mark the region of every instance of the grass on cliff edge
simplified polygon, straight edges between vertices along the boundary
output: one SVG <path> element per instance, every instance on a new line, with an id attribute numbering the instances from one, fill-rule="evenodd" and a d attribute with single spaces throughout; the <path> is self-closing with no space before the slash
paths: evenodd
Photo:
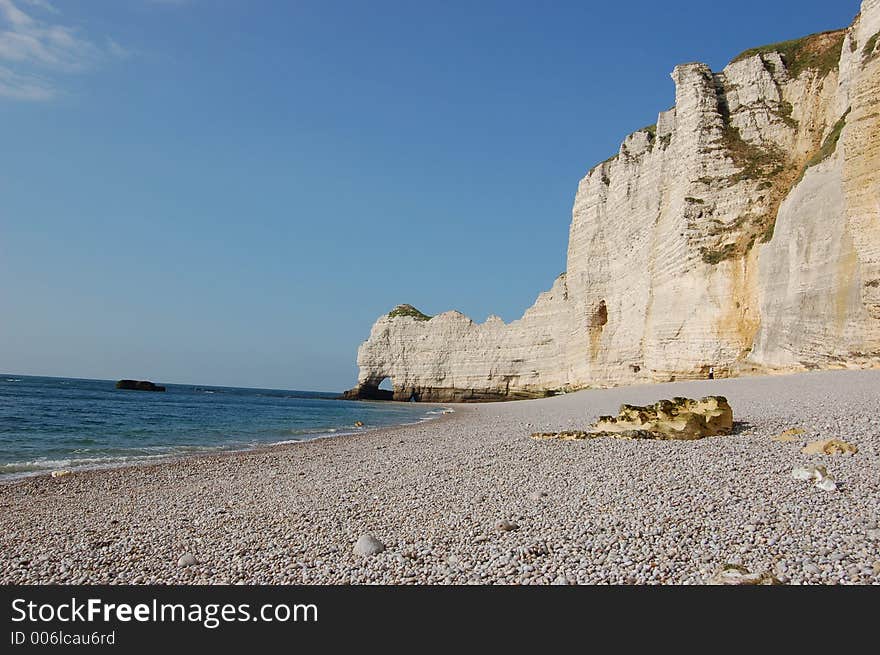
<path id="1" fill-rule="evenodd" d="M 798 77 L 804 70 L 812 69 L 817 71 L 822 78 L 838 66 L 845 35 L 845 29 L 814 34 L 798 39 L 781 42 L 749 49 L 736 56 L 730 63 L 735 63 L 756 55 L 778 52 L 783 60 L 790 75 L 794 78 Z"/>
<path id="2" fill-rule="evenodd" d="M 852 108 L 848 108 L 844 114 L 840 117 L 826 137 L 822 145 L 805 164 L 798 180 L 802 179 L 804 174 L 808 168 L 812 167 L 828 159 L 835 151 L 850 112 Z"/>
<path id="3" fill-rule="evenodd" d="M 425 314 L 409 304 L 404 304 L 398 306 L 388 314 L 388 318 L 405 317 L 410 317 L 420 321 L 429 321 L 432 317 Z"/>
<path id="4" fill-rule="evenodd" d="M 880 39 L 880 31 L 869 38 L 866 44 L 863 49 L 862 53 L 863 59 L 863 63 L 867 63 L 869 60 L 873 59 L 876 55 L 875 51 L 878 39 Z"/>
<path id="5" fill-rule="evenodd" d="M 770 209 L 760 216 L 752 217 L 752 224 L 761 234 L 746 234 L 748 239 L 739 243 L 729 243 L 718 249 L 701 248 L 702 260 L 709 265 L 716 265 L 723 261 L 745 254 L 754 244 L 758 237 L 763 244 L 769 242 L 773 237 L 776 219 L 781 201 L 803 177 L 807 169 L 826 160 L 835 152 L 850 110 L 848 110 L 840 117 L 824 140 L 821 146 L 805 163 L 793 184 L 783 184 L 777 197 L 777 202 L 773 203 Z M 749 164 L 740 174 L 752 175 L 756 170 L 765 173 L 757 165 Z M 774 173 L 773 178 L 784 183 L 786 178 L 784 167 Z M 736 154 L 735 143 L 727 145 Z M 771 153 L 765 163 L 774 161 Z M 738 138 L 738 130 L 735 134 Z"/>

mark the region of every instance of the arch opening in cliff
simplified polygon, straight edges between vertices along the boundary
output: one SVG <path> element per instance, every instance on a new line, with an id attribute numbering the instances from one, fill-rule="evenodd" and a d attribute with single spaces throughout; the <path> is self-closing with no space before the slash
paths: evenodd
<path id="1" fill-rule="evenodd" d="M 358 384 L 358 386 L 343 393 L 340 399 L 353 400 L 375 400 L 390 401 L 394 399 L 394 394 L 393 389 L 379 388 L 383 386 L 393 386 L 393 380 L 387 376 L 385 378 L 373 379 Z"/>

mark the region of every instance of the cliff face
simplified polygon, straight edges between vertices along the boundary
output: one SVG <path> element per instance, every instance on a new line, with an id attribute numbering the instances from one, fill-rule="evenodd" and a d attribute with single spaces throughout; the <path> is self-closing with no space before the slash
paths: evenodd
<path id="1" fill-rule="evenodd" d="M 595 167 L 581 180 L 574 202 L 566 270 L 519 320 L 506 324 L 495 316 L 480 325 L 454 310 L 430 318 L 405 305 L 378 320 L 358 352 L 359 380 L 349 397 L 376 397 L 375 388 L 390 376 L 396 400 L 461 400 L 533 397 L 567 389 L 704 376 L 711 365 L 718 376 L 748 372 L 880 363 L 880 0 L 866 0 L 850 28 L 744 52 L 718 74 L 699 63 L 677 66 L 672 74 L 676 89 L 676 106 L 660 114 L 656 125 L 628 135 L 615 156 Z"/>

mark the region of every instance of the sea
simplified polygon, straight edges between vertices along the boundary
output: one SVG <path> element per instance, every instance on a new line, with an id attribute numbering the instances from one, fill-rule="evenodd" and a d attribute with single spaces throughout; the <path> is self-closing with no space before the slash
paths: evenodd
<path id="1" fill-rule="evenodd" d="M 413 403 L 337 401 L 337 393 L 167 384 L 165 393 L 115 389 L 115 381 L 0 374 L 0 480 L 60 469 L 93 468 L 154 461 L 174 456 L 240 450 L 352 433 L 371 428 L 415 423 L 437 417 L 450 409 Z"/>

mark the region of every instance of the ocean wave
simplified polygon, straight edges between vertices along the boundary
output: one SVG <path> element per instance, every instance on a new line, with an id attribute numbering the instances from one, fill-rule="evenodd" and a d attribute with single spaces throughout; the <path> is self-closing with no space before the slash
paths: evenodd
<path id="1" fill-rule="evenodd" d="M 300 443 L 309 439 L 301 438 L 303 439 L 295 439 L 283 440 L 269 443 L 265 444 L 255 444 L 254 448 L 260 445 L 272 446 L 285 445 Z"/>
<path id="2" fill-rule="evenodd" d="M 90 457 L 85 456 L 53 459 L 43 458 L 5 463 L 0 465 L 0 478 L 7 478 L 17 477 L 23 474 L 37 474 L 60 469 L 71 469 L 80 470 L 102 468 L 109 468 L 134 464 L 140 464 L 154 462 L 178 456 L 196 454 L 208 454 L 232 450 L 225 446 L 174 446 L 170 447 L 157 447 L 137 449 L 141 451 L 157 451 L 150 454 L 144 453 L 96 454 Z M 83 455 L 84 451 L 80 450 L 73 453 Z"/>
<path id="3" fill-rule="evenodd" d="M 347 434 L 351 434 L 354 432 L 347 432 L 340 428 L 327 428 L 325 429 L 314 428 L 306 430 L 290 430 L 290 434 L 301 438 L 286 439 L 277 441 L 265 442 L 254 442 L 250 445 L 255 448 L 269 446 L 286 445 L 293 444 L 320 438 L 336 436 L 343 436 Z"/>
<path id="4" fill-rule="evenodd" d="M 38 460 L 17 462 L 13 462 L 5 464 L 0 464 L 0 474 L 6 474 L 26 472 L 42 471 L 67 467 L 70 465 L 70 460 L 63 459 L 61 460 Z"/>
<path id="5" fill-rule="evenodd" d="M 226 408 L 227 423 L 210 416 L 185 416 L 180 412 L 162 418 L 146 414 L 137 407 L 129 409 L 129 397 L 121 408 L 116 400 L 99 403 L 87 387 L 83 396 L 64 397 L 66 403 L 48 402 L 41 416 L 24 418 L 17 415 L 6 417 L 0 444 L 10 446 L 0 464 L 0 479 L 5 481 L 22 476 L 43 474 L 62 469 L 79 470 L 151 463 L 178 457 L 247 451 L 268 446 L 293 444 L 315 439 L 361 434 L 365 431 L 417 424 L 435 419 L 454 410 L 441 407 L 412 407 L 403 412 L 399 406 L 361 408 L 356 412 L 343 411 L 356 406 L 320 408 L 274 403 L 258 420 L 242 423 L 238 416 L 251 408 L 246 404 Z M 367 424 L 362 431 L 353 424 L 359 420 Z M 0 376 L 0 380 L 20 381 L 20 378 Z M 32 429 L 31 423 L 36 423 L 38 430 Z M 256 407 L 258 413 L 266 405 Z"/>
<path id="6" fill-rule="evenodd" d="M 290 429 L 289 432 L 291 434 L 300 435 L 309 434 L 313 434 L 317 432 L 322 432 L 333 433 L 338 432 L 340 428 L 314 428 L 302 429 Z"/>
<path id="7" fill-rule="evenodd" d="M 427 411 L 425 415 L 432 416 L 443 415 L 452 413 L 456 410 L 449 408 L 438 408 L 440 409 L 435 409 Z"/>

